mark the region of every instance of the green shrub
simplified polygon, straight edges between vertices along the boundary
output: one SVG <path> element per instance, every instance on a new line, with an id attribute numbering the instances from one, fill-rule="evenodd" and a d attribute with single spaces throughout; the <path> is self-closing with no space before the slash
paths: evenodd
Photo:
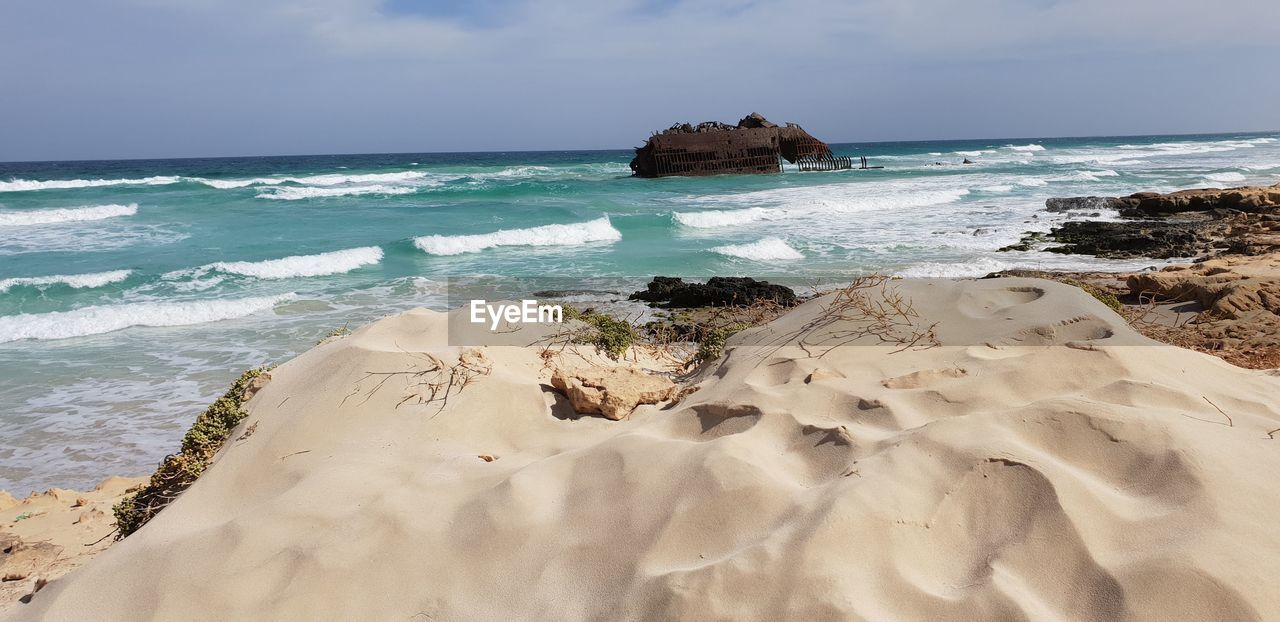
<path id="1" fill-rule="evenodd" d="M 695 357 L 698 363 L 701 363 L 719 358 L 723 353 L 728 338 L 740 331 L 750 327 L 749 323 L 739 322 L 707 330 L 700 341 L 697 353 Z"/>
<path id="2" fill-rule="evenodd" d="M 242 409 L 245 391 L 253 380 L 266 372 L 266 367 L 247 370 L 233 383 L 225 394 L 213 402 L 195 421 L 182 440 L 180 453 L 166 456 L 145 486 L 135 494 L 124 499 L 113 508 L 117 529 L 116 540 L 127 537 L 145 524 L 195 481 L 204 471 L 215 454 L 225 443 L 231 432 L 248 414 Z"/>
<path id="3" fill-rule="evenodd" d="M 588 309 L 584 311 L 566 304 L 562 309 L 564 321 L 577 320 L 587 324 L 590 328 L 588 334 L 574 338 L 575 342 L 592 344 L 611 358 L 618 359 L 639 339 L 635 328 L 630 322 Z"/>
<path id="4" fill-rule="evenodd" d="M 1077 287 L 1081 289 L 1103 303 L 1117 313 L 1123 312 L 1124 306 L 1115 295 L 1108 291 L 1091 284 L 1069 278 L 1061 279 L 1063 283 Z"/>

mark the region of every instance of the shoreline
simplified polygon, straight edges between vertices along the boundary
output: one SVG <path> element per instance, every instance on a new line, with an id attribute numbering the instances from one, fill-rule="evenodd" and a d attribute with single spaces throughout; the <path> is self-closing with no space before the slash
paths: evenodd
<path id="1" fill-rule="evenodd" d="M 579 422 L 607 438 L 607 424 L 630 425 L 635 412 L 652 416 L 699 401 L 698 393 L 717 383 L 710 370 L 724 365 L 753 366 L 741 362 L 742 357 L 776 360 L 794 370 L 785 382 L 769 371 L 769 380 L 749 381 L 724 396 L 742 404 L 733 407 L 760 410 L 760 403 L 773 403 L 763 386 L 789 386 L 809 357 L 804 336 L 797 340 L 793 331 L 824 334 L 811 346 L 826 348 L 839 359 L 847 348 L 865 349 L 881 365 L 893 366 L 896 354 L 939 361 L 959 357 L 975 368 L 1011 356 L 1077 357 L 1069 352 L 1108 352 L 1107 359 L 1124 360 L 1124 374 L 1143 375 L 1132 366 L 1127 348 L 1174 347 L 1159 357 L 1171 356 L 1202 372 L 1244 382 L 1245 377 L 1280 390 L 1280 251 L 1254 243 L 1249 254 L 1220 253 L 1155 271 L 1133 273 L 1002 271 L 982 279 L 856 279 L 853 285 L 804 300 L 768 298 L 742 309 L 701 305 L 658 313 L 659 320 L 637 327 L 591 310 L 574 310 L 574 320 L 584 333 L 517 334 L 514 338 L 474 335 L 475 347 L 443 347 L 441 318 L 457 314 L 414 310 L 385 318 L 357 329 L 353 336 L 335 335 L 281 366 L 286 385 L 306 382 L 290 369 L 309 366 L 313 374 L 334 374 L 324 352 L 346 351 L 342 344 L 352 340 L 363 344 L 360 356 L 397 357 L 415 370 L 418 356 L 432 362 L 454 357 L 451 374 L 420 380 L 422 371 L 405 371 L 407 396 L 389 408 L 439 406 L 428 419 L 460 409 L 446 398 L 473 400 L 471 383 L 485 384 L 492 375 L 525 387 L 530 377 L 542 385 L 536 401 L 549 410 L 552 420 Z M 19 501 L 0 491 L 0 612 L 18 607 L 20 598 L 40 604 L 45 584 L 56 586 L 55 602 L 82 597 L 60 595 L 64 585 L 86 586 L 81 593 L 94 594 L 95 586 L 115 582 L 100 575 L 70 582 L 58 579 L 111 548 L 111 508 L 141 491 L 147 479 L 113 477 L 86 494 L 51 488 Z M 237 399 L 249 404 L 243 424 L 238 417 L 205 452 L 223 488 L 255 458 L 240 455 L 260 426 L 290 426 L 281 413 L 298 411 L 283 407 L 291 393 L 274 407 L 253 400 L 259 388 L 273 395 L 276 381 L 256 385 Z M 1280 414 L 1263 406 L 1263 399 L 1203 395 L 1205 413 L 1185 414 L 1193 420 L 1234 428 L 1251 420 L 1260 438 L 1271 440 L 1280 428 Z M 921 389 L 972 375 L 968 367 L 922 369 L 881 380 L 885 388 Z M 1215 592 L 1218 606 L 1239 611 L 1280 611 L 1280 604 L 1235 590 Z M 691 406 L 705 426 L 735 426 L 739 416 L 762 421 L 761 415 L 734 414 L 727 406 Z M 848 371 L 820 364 L 800 376 L 801 384 L 848 387 Z M 836 443 L 856 446 L 882 436 L 869 430 L 819 427 Z M 520 440 L 507 438 L 497 443 L 508 450 L 476 450 L 479 462 L 492 463 L 522 449 Z M 471 445 L 474 434 L 489 434 L 464 427 L 453 431 L 459 436 L 438 450 L 450 456 L 442 465 L 458 460 L 456 444 Z M 385 401 L 381 386 L 346 372 L 364 401 Z M 314 451 L 287 439 L 272 441 L 282 461 Z M 649 285 L 652 303 L 671 301 L 670 283 L 657 279 Z M 946 301 L 896 297 L 888 292 L 899 288 L 914 292 L 945 292 Z M 183 530 L 169 518 L 170 512 L 192 518 L 190 511 L 171 510 L 155 515 L 168 526 L 161 531 L 177 537 Z M 223 512 L 239 507 L 231 496 L 214 497 L 202 503 Z M 309 401 L 313 408 L 330 408 L 337 395 L 327 388 Z M 297 477 L 317 476 L 313 459 L 289 471 Z M 1218 368 L 1181 350 L 1195 350 L 1231 364 Z M 992 320 L 1003 318 L 1027 329 L 992 328 Z M 332 443 L 324 433 L 294 431 L 321 443 Z M 876 410 L 875 401 L 859 397 L 858 410 Z M 777 292 L 751 283 L 739 291 Z M 342 424 L 353 438 L 370 432 Z M 747 400 L 727 397 L 742 390 L 755 396 Z M 492 396 L 475 403 L 479 408 L 493 408 Z M 146 540 L 150 529 L 123 541 Z M 1040 300 L 1048 297 L 1063 308 L 1052 308 Z M 1063 372 L 1056 358 L 1044 363 Z M 221 467 L 223 461 L 241 462 L 241 466 Z M 205 491 L 204 478 L 190 480 Z M 529 404 L 515 409 L 532 416 Z M 683 425 L 673 420 L 657 429 Z M 1144 425 L 1171 426 L 1167 420 Z"/>

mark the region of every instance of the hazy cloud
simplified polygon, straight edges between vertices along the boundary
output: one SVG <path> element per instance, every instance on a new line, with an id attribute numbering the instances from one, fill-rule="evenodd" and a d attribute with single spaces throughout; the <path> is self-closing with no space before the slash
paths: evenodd
<path id="1" fill-rule="evenodd" d="M 734 119 L 754 109 L 779 120 L 796 120 L 830 141 L 1267 129 L 1279 127 L 1275 70 L 1280 64 L 1280 46 L 1260 26 L 1280 20 L 1280 3 L 1129 0 L 864 0 L 844 2 L 717 0 L 480 0 L 181 0 L 67 0 L 59 2 L 9 2 L 0 7 L 0 159 L 221 155 L 278 153 L 628 147 L 652 130 L 680 120 Z"/>

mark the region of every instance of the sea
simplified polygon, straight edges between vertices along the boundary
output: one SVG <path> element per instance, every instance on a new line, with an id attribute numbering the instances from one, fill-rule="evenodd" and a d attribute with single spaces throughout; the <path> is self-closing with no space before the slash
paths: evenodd
<path id="1" fill-rule="evenodd" d="M 1280 133 L 836 144 L 832 150 L 885 168 L 816 173 L 787 168 L 778 175 L 648 179 L 630 178 L 630 151 L 387 154 L 23 163 L 0 163 L 0 487 L 18 495 L 51 487 L 88 488 L 108 475 L 145 475 L 172 450 L 196 415 L 245 368 L 287 360 L 333 332 L 413 307 L 447 308 L 451 278 L 468 277 L 610 278 L 639 290 L 650 276 L 756 276 L 799 283 L 874 273 L 908 276 L 973 277 L 1008 268 L 1132 270 L 1165 264 L 1156 260 L 1111 261 L 1039 251 L 998 252 L 1030 231 L 1046 231 L 1068 218 L 1116 219 L 1116 213 L 1060 214 L 1044 211 L 1046 198 L 1280 183 Z"/>

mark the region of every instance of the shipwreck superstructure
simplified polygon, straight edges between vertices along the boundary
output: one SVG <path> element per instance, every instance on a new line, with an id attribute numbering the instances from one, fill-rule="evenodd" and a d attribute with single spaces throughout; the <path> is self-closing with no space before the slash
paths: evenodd
<path id="1" fill-rule="evenodd" d="M 643 146 L 636 149 L 636 155 L 629 165 L 636 177 L 692 176 L 726 174 L 760 174 L 782 172 L 782 160 L 797 165 L 800 170 L 839 170 L 853 168 L 853 158 L 834 156 L 828 145 L 809 134 L 797 124 L 789 123 L 782 127 L 770 122 L 757 112 L 741 119 L 736 126 L 713 121 L 697 124 L 677 124 L 650 137 Z"/>

